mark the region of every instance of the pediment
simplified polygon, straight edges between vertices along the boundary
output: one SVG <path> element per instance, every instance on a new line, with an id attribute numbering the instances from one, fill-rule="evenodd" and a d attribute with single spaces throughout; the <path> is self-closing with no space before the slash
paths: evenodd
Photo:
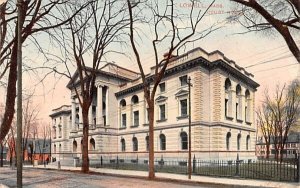
<path id="1" fill-rule="evenodd" d="M 178 91 L 175 95 L 177 97 L 188 95 L 188 91 L 186 90 L 182 90 Z"/>
<path id="2" fill-rule="evenodd" d="M 162 102 L 167 100 L 169 98 L 164 96 L 160 96 L 158 97 L 157 97 L 155 101 L 158 102 Z"/>

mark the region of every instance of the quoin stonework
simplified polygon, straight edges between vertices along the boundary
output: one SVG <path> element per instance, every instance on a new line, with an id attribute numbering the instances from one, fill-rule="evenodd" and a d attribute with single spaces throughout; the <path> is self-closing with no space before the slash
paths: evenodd
<path id="1" fill-rule="evenodd" d="M 181 55 L 173 57 L 159 86 L 156 94 L 155 115 L 155 130 L 154 149 L 156 158 L 188 158 L 188 123 L 189 109 L 187 80 L 190 76 L 193 85 L 191 89 L 192 153 L 197 159 L 214 160 L 235 160 L 238 154 L 240 159 L 255 159 L 255 153 L 256 127 L 254 122 L 255 92 L 259 84 L 254 81 L 253 75 L 226 57 L 219 51 L 207 52 L 199 47 Z M 122 158 L 131 158 L 148 159 L 148 130 L 147 105 L 143 95 L 142 82 L 139 73 L 123 68 L 112 63 L 108 63 L 97 71 L 95 94 L 89 113 L 89 145 L 90 161 L 96 160 L 101 156 L 118 156 Z M 68 156 L 81 158 L 82 128 L 81 110 L 75 92 L 72 88 L 72 83 L 77 83 L 77 76 L 76 72 L 67 86 L 71 92 L 71 105 L 64 105 L 52 111 L 52 157 L 62 160 Z M 148 77 L 150 80 L 154 73 L 154 67 Z"/>

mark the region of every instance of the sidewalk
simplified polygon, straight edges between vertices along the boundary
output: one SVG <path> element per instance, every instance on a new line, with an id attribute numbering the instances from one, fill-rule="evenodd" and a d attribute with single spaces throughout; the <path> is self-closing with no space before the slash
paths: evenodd
<path id="1" fill-rule="evenodd" d="M 234 186 L 257 187 L 265 187 L 288 188 L 300 188 L 300 184 L 295 182 L 294 183 L 284 182 L 277 182 L 262 180 L 242 179 L 238 179 L 219 177 L 200 176 L 192 175 L 191 180 L 188 179 L 187 175 L 174 174 L 168 173 L 156 173 L 156 179 L 160 181 L 175 181 L 189 183 L 209 184 L 212 185 L 226 185 L 236 187 Z M 90 172 L 93 172 L 107 175 L 116 176 L 128 177 L 137 178 L 147 178 L 149 172 L 143 171 L 121 170 L 114 169 L 96 168 L 90 168 Z M 25 166 L 25 168 L 29 168 L 54 169 L 58 170 L 57 166 L 49 165 L 45 168 L 43 164 L 35 167 L 29 166 Z M 62 166 L 60 170 L 80 171 L 81 167 L 72 167 Z M 0 187 L 1 188 L 1 184 Z"/>

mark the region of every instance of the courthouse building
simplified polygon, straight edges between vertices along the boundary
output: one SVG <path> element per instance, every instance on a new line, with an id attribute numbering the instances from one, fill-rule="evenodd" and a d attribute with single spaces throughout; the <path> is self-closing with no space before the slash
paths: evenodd
<path id="1" fill-rule="evenodd" d="M 155 100 L 154 150 L 156 158 L 188 158 L 188 118 L 189 114 L 188 89 L 187 79 L 191 77 L 191 125 L 192 155 L 198 159 L 227 160 L 236 159 L 238 153 L 241 159 L 255 159 L 255 149 L 256 127 L 254 122 L 255 94 L 258 84 L 253 79 L 253 75 L 226 57 L 219 51 L 207 52 L 199 47 L 179 56 L 173 57 L 157 90 Z M 108 63 L 97 71 L 95 94 L 89 113 L 89 147 L 90 159 L 97 158 L 101 156 L 116 156 L 130 158 L 147 158 L 149 146 L 147 108 L 142 87 L 142 80 L 139 73 L 123 68 L 112 63 Z M 70 90 L 71 105 L 65 105 L 53 110 L 51 116 L 53 124 L 52 149 L 53 155 L 58 159 L 60 155 L 72 154 L 74 156 L 81 157 L 82 130 L 82 120 L 81 109 L 76 98 L 76 94 L 70 85 L 78 79 L 76 72 L 67 86 Z M 155 69 L 151 67 L 151 71 L 147 78 L 151 79 Z"/>

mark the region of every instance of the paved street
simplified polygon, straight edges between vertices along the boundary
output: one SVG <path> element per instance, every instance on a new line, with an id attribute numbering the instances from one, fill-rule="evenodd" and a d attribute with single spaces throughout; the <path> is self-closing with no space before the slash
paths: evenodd
<path id="1" fill-rule="evenodd" d="M 128 178 L 120 177 L 106 176 L 98 174 L 82 174 L 78 172 L 64 171 L 49 170 L 37 169 L 24 169 L 23 178 L 23 187 L 39 187 L 37 188 L 45 187 L 49 187 L 53 188 L 57 187 L 61 187 L 65 188 L 70 187 L 78 187 L 82 188 L 87 187 L 91 188 L 95 187 L 106 188 L 108 187 L 113 188 L 132 188 L 136 187 L 167 188 L 165 187 L 179 188 L 208 187 L 207 185 L 203 186 L 196 184 L 188 184 L 168 182 L 149 181 L 144 179 Z M 16 170 L 12 170 L 8 168 L 0 168 L 0 188 L 1 188 L 1 184 L 7 185 L 9 187 L 16 187 Z"/>

